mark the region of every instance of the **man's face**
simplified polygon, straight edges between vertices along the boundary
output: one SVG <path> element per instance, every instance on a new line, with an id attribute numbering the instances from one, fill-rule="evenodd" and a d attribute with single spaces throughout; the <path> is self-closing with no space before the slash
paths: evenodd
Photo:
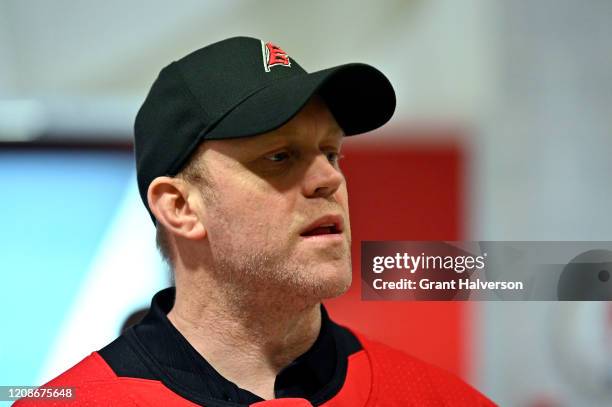
<path id="1" fill-rule="evenodd" d="M 288 295 L 316 299 L 328 298 L 342 294 L 351 284 L 350 244 L 351 240 L 346 183 L 338 165 L 343 133 L 325 104 L 318 98 L 313 98 L 293 119 L 277 130 L 258 136 L 232 140 L 207 141 L 202 146 L 200 156 L 207 168 L 211 193 L 204 201 L 203 217 L 215 272 L 223 281 L 263 292 L 279 291 Z"/>

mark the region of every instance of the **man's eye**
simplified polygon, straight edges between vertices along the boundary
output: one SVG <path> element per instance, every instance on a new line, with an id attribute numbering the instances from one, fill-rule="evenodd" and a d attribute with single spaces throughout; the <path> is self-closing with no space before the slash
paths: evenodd
<path id="1" fill-rule="evenodd" d="M 326 156 L 329 162 L 333 164 L 337 164 L 342 157 L 343 157 L 340 153 L 331 151 L 326 153 Z"/>
<path id="2" fill-rule="evenodd" d="M 267 159 L 274 162 L 282 162 L 288 159 L 289 157 L 289 153 L 287 152 L 279 152 L 271 154 L 270 154 L 264 157 Z"/>

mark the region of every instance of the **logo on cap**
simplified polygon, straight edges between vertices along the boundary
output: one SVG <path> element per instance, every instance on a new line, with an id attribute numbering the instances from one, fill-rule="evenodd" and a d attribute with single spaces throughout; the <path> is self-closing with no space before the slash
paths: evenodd
<path id="1" fill-rule="evenodd" d="M 276 66 L 284 66 L 289 67 L 291 66 L 289 58 L 285 51 L 284 51 L 279 47 L 270 42 L 265 43 L 261 40 L 264 68 L 266 72 L 270 72 L 271 67 Z"/>

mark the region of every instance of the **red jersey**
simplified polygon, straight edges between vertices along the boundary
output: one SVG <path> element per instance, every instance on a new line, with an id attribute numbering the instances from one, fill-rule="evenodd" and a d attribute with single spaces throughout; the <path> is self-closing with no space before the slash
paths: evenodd
<path id="1" fill-rule="evenodd" d="M 154 297 L 150 311 L 143 320 L 100 351 L 94 352 L 65 372 L 45 385 L 45 387 L 71 387 L 74 393 L 73 398 L 52 400 L 21 399 L 15 403 L 15 407 L 42 406 L 161 406 L 168 407 L 201 406 L 212 407 L 265 406 L 383 407 L 390 406 L 494 406 L 492 402 L 476 390 L 452 374 L 382 344 L 374 342 L 332 322 L 322 306 L 322 329 L 313 347 L 278 374 L 275 383 L 275 400 L 265 400 L 225 379 L 201 356 L 171 324 L 165 317 L 174 302 L 174 291 L 167 288 Z"/>

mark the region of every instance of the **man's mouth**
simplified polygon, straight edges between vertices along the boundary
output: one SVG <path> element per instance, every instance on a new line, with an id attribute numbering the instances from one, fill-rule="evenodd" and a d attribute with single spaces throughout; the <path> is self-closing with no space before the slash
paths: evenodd
<path id="1" fill-rule="evenodd" d="M 341 216 L 335 215 L 327 215 L 318 219 L 305 228 L 305 230 L 299 235 L 305 237 L 322 235 L 339 234 L 343 233 L 343 220 Z"/>

